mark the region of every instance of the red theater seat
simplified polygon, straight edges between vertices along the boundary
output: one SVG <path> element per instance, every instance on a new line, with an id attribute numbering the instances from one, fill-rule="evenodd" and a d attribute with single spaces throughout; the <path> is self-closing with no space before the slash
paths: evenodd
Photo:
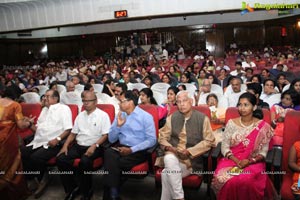
<path id="1" fill-rule="evenodd" d="M 113 105 L 111 104 L 98 104 L 95 106 L 108 114 L 111 122 L 112 123 L 114 119 L 115 115 L 115 109 Z M 93 167 L 95 170 L 100 168 L 103 164 L 103 158 L 101 157 L 97 158 L 93 161 Z M 78 159 L 75 159 L 73 165 L 74 167 L 78 167 L 78 166 L 80 162 L 80 158 L 76 158 Z M 84 109 L 84 107 L 82 107 L 82 112 Z"/>
<path id="2" fill-rule="evenodd" d="M 151 155 L 149 161 L 146 161 L 135 166 L 130 170 L 130 177 L 138 178 L 142 178 L 146 176 L 149 172 L 151 166 L 151 170 L 154 163 L 154 154 L 153 152 L 149 152 Z M 140 108 L 152 115 L 154 121 L 156 133 L 156 137 L 158 138 L 158 131 L 159 127 L 158 120 L 159 122 L 158 115 L 158 111 L 156 106 L 154 105 L 139 105 Z"/>
<path id="3" fill-rule="evenodd" d="M 298 111 L 292 111 L 287 113 L 285 119 L 284 124 L 283 137 L 283 141 L 282 152 L 278 151 L 278 155 L 275 155 L 274 164 L 275 168 L 280 172 L 284 172 L 280 191 L 281 197 L 282 200 L 289 200 L 294 199 L 294 197 L 291 191 L 292 179 L 293 173 L 288 166 L 288 161 L 289 153 L 290 149 L 295 142 L 300 140 L 300 112 Z M 275 179 L 275 186 L 279 187 L 280 185 L 281 175 L 277 175 L 280 176 Z"/>
<path id="4" fill-rule="evenodd" d="M 41 104 L 35 104 L 21 103 L 22 111 L 24 116 L 29 117 L 35 117 L 34 123 L 35 125 L 40 114 L 42 109 Z M 20 136 L 23 140 L 28 137 L 32 135 L 34 133 L 29 129 L 25 129 L 23 130 L 17 129 L 17 131 Z"/>

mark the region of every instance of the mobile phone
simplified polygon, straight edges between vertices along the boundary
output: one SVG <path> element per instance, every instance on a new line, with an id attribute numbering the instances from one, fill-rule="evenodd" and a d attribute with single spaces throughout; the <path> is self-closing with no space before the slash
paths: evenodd
<path id="1" fill-rule="evenodd" d="M 119 149 L 115 147 L 112 147 L 110 148 L 116 151 L 120 152 L 120 150 Z"/>

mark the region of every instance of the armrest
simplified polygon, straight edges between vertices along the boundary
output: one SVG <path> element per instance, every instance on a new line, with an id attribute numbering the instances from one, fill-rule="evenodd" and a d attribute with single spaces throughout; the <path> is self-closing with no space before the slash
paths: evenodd
<path id="1" fill-rule="evenodd" d="M 275 149 L 273 148 L 270 150 L 269 150 L 265 159 L 265 160 L 267 164 L 271 164 L 273 161 L 274 156 L 275 152 Z"/>
<path id="2" fill-rule="evenodd" d="M 202 153 L 202 157 L 205 159 L 208 159 L 209 156 L 211 151 L 210 150 L 208 151 L 203 154 Z"/>
<path id="3" fill-rule="evenodd" d="M 275 148 L 273 164 L 274 168 L 274 171 L 280 171 L 281 169 L 282 153 L 282 149 L 280 148 Z M 279 173 L 275 173 L 274 176 L 274 185 L 278 193 L 280 192 L 281 185 L 282 179 L 282 175 Z"/>
<path id="4" fill-rule="evenodd" d="M 273 165 L 277 171 L 278 170 L 281 168 L 282 152 L 282 149 L 280 148 L 276 148 L 275 151 L 273 163 Z"/>
<path id="5" fill-rule="evenodd" d="M 147 153 L 150 154 L 151 154 L 158 148 L 159 144 L 157 141 L 156 144 L 152 147 L 147 149 Z"/>
<path id="6" fill-rule="evenodd" d="M 221 157 L 221 142 L 219 142 L 216 147 L 212 149 L 212 156 L 211 154 L 212 160 L 212 170 L 215 170 L 217 165 L 218 158 Z"/>
<path id="7" fill-rule="evenodd" d="M 25 145 L 29 144 L 34 138 L 34 134 L 30 135 L 29 135 L 23 138 L 24 144 Z"/>
<path id="8" fill-rule="evenodd" d="M 219 142 L 216 147 L 212 149 L 212 155 L 211 155 L 213 159 L 217 159 L 221 154 L 221 142 Z"/>

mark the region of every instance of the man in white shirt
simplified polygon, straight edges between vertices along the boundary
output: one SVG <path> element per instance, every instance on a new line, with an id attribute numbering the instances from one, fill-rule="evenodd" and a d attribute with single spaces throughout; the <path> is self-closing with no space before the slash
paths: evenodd
<path id="1" fill-rule="evenodd" d="M 60 104 L 59 102 L 60 98 L 58 92 L 53 90 L 49 90 L 45 93 L 44 100 L 45 105 L 43 108 L 36 125 L 36 127 L 33 123 L 30 127 L 31 130 L 35 131 L 34 138 L 28 145 L 21 147 L 21 151 L 23 166 L 24 171 L 29 172 L 33 172 L 33 174 L 27 174 L 26 177 L 29 181 L 29 185 L 34 182 L 36 182 L 36 177 L 40 183 L 43 183 L 38 186 L 41 187 L 45 187 L 46 178 L 48 174 L 46 174 L 47 161 L 56 156 L 59 151 L 61 147 L 61 141 L 65 139 L 69 134 L 72 127 L 72 116 L 70 108 L 66 105 Z M 32 190 L 37 189 L 33 185 Z M 41 191 L 41 188 L 40 188 L 36 191 Z M 44 179 L 42 179 L 44 175 Z"/>
<path id="2" fill-rule="evenodd" d="M 231 71 L 230 74 L 232 76 L 239 76 L 240 77 L 244 75 L 245 73 L 246 72 L 242 70 L 242 63 L 239 61 L 238 60 L 235 64 L 235 70 Z"/>
<path id="3" fill-rule="evenodd" d="M 120 99 L 121 95 L 126 92 L 128 88 L 126 84 L 124 83 L 118 83 L 115 87 L 114 93 L 115 95 L 111 97 L 111 103 L 115 108 L 115 114 L 117 115 L 119 113 L 120 107 L 119 108 Z"/>
<path id="4" fill-rule="evenodd" d="M 226 65 L 224 60 L 221 60 L 219 66 L 216 67 L 216 70 L 219 71 L 222 69 L 225 69 L 226 71 L 230 71 L 230 67 L 227 65 Z"/>
<path id="5" fill-rule="evenodd" d="M 57 81 L 62 82 L 67 81 L 67 73 L 65 69 L 62 68 L 64 67 L 59 67 L 57 73 L 56 72 L 56 77 Z"/>
<path id="6" fill-rule="evenodd" d="M 94 92 L 90 91 L 84 91 L 82 100 L 84 109 L 77 117 L 75 121 L 74 126 L 63 147 L 58 154 L 57 165 L 61 172 L 69 171 L 73 171 L 73 174 L 61 174 L 61 178 L 66 194 L 67 194 L 65 199 L 74 199 L 80 190 L 84 199 L 90 199 L 92 195 L 92 175 L 89 173 L 85 173 L 93 170 L 93 161 L 97 158 L 103 156 L 103 148 L 101 145 L 105 143 L 108 137 L 107 135 L 111 125 L 109 117 L 107 113 L 97 108 L 97 98 Z M 73 161 L 78 158 L 80 158 L 80 162 L 77 170 L 79 178 L 79 188 L 75 180 L 74 174 Z M 74 140 L 76 141 L 74 145 L 71 146 Z"/>
<path id="7" fill-rule="evenodd" d="M 163 47 L 162 55 L 162 59 L 168 60 L 168 50 L 167 52 L 166 47 Z"/>
<path id="8" fill-rule="evenodd" d="M 242 63 L 242 67 L 245 71 L 246 68 L 252 68 L 256 67 L 256 65 L 253 61 L 252 63 L 250 56 L 246 56 L 245 62 L 244 60 Z"/>
<path id="9" fill-rule="evenodd" d="M 226 97 L 228 107 L 236 107 L 238 102 L 239 96 L 245 92 L 247 92 L 241 89 L 242 80 L 238 77 L 233 77 L 230 82 L 231 88 L 228 87 L 224 95 L 225 99 Z"/>
<path id="10" fill-rule="evenodd" d="M 182 60 L 185 59 L 185 55 L 184 50 L 182 46 L 183 45 L 179 45 L 179 48 L 177 53 L 178 57 L 178 60 Z"/>
<path id="11" fill-rule="evenodd" d="M 206 104 L 206 100 L 207 96 L 211 93 L 211 83 L 209 79 L 204 79 L 201 86 L 200 85 L 200 89 L 197 97 L 196 98 L 197 105 Z"/>

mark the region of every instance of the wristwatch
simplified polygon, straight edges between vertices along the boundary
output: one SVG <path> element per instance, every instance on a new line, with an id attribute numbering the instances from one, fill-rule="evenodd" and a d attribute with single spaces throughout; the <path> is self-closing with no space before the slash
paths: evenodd
<path id="1" fill-rule="evenodd" d="M 98 147 L 99 149 L 99 144 L 97 143 L 95 143 L 97 149 Z"/>
<path id="2" fill-rule="evenodd" d="M 60 138 L 59 136 L 55 138 L 59 141 L 61 141 L 61 137 Z"/>

